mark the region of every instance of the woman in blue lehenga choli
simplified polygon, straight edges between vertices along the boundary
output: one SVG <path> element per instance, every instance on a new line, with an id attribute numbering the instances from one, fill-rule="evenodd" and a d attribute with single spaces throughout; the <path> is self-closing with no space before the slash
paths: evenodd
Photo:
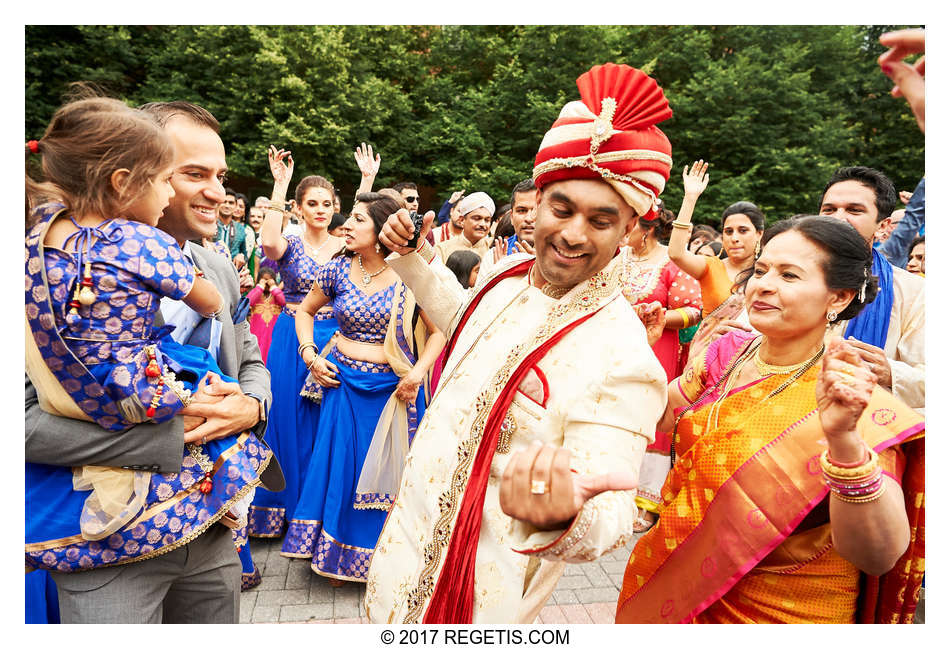
<path id="1" fill-rule="evenodd" d="M 286 488 L 281 492 L 257 491 L 249 516 L 249 535 L 261 537 L 280 537 L 284 531 L 284 525 L 292 519 L 302 483 L 302 475 L 309 463 L 319 412 L 319 391 L 307 398 L 301 397 L 301 389 L 308 372 L 299 354 L 293 314 L 311 286 L 319 270 L 342 246 L 342 240 L 329 235 L 327 229 L 333 213 L 333 185 L 322 176 L 307 176 L 297 184 L 295 199 L 306 228 L 301 236 L 281 234 L 283 211 L 275 208 L 282 205 L 293 171 L 293 163 L 289 153 L 271 148 L 269 158 L 275 181 L 271 207 L 267 208 L 260 234 L 264 255 L 276 262 L 282 280 L 286 304 L 274 327 L 266 366 L 270 372 L 273 400 L 265 439 L 280 462 L 286 481 Z M 330 308 L 317 313 L 312 329 L 313 341 L 322 348 L 338 328 Z"/>
<path id="2" fill-rule="evenodd" d="M 421 310 L 416 310 L 413 295 L 383 260 L 388 251 L 380 246 L 377 237 L 383 222 L 400 207 L 393 199 L 375 194 L 360 194 L 348 220 L 345 252 L 320 269 L 314 287 L 302 303 L 297 315 L 297 332 L 312 373 L 309 383 L 319 383 L 324 396 L 312 454 L 295 512 L 282 547 L 284 556 L 311 558 L 312 570 L 332 579 L 365 582 L 370 561 L 388 510 L 395 496 L 403 459 L 426 406 L 426 377 L 445 340 Z M 341 328 L 326 359 L 320 356 L 308 337 L 313 312 L 330 303 Z"/>

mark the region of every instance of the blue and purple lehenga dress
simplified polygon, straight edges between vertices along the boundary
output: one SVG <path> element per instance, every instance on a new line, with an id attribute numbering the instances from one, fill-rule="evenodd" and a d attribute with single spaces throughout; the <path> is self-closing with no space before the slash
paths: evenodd
<path id="1" fill-rule="evenodd" d="M 309 464 L 320 410 L 319 401 L 300 396 L 301 386 L 309 373 L 297 351 L 298 345 L 293 310 L 286 305 L 274 325 L 267 364 L 271 377 L 272 406 L 269 417 L 266 438 L 283 470 L 287 486 L 280 492 L 260 491 L 256 494 L 250 510 L 248 533 L 256 537 L 280 537 L 284 532 L 284 525 L 294 517 L 294 509 L 301 492 L 302 476 Z M 285 235 L 287 247 L 277 266 L 283 285 L 284 296 L 287 304 L 297 304 L 302 301 L 311 287 L 321 265 L 306 253 L 303 241 L 297 235 Z M 312 337 L 319 348 L 327 344 L 338 328 L 332 313 L 327 310 L 316 315 Z"/>
<path id="2" fill-rule="evenodd" d="M 384 408 L 391 399 L 400 379 L 391 365 L 361 361 L 347 357 L 334 348 L 327 357 L 338 369 L 339 387 L 323 388 L 322 406 L 311 458 L 303 478 L 303 487 L 280 552 L 286 557 L 312 558 L 311 568 L 320 575 L 344 580 L 365 582 L 370 561 L 388 511 L 395 496 L 395 483 L 384 493 L 357 493 L 363 464 Z M 340 256 L 321 268 L 317 276 L 317 284 L 332 303 L 334 315 L 340 326 L 339 334 L 351 340 L 382 346 L 389 332 L 403 367 L 411 367 L 416 361 L 419 345 L 413 338 L 414 303 L 408 289 L 400 282 L 372 294 L 363 292 L 349 278 L 351 258 Z M 404 404 L 410 442 L 426 408 L 426 388 L 422 385 L 414 402 Z"/>
<path id="3" fill-rule="evenodd" d="M 182 299 L 192 288 L 196 270 L 172 238 L 151 226 L 116 218 L 76 232 L 76 253 L 42 246 L 48 227 L 65 208 L 59 204 L 47 204 L 37 209 L 37 223 L 26 237 L 26 320 L 32 336 L 27 336 L 27 366 L 43 407 L 57 414 L 90 420 L 118 435 L 132 424 L 164 421 L 178 414 L 207 371 L 228 381 L 207 349 L 174 342 L 168 328 L 153 327 L 161 296 Z M 273 455 L 250 431 L 199 445 L 185 444 L 180 472 L 163 474 L 106 467 L 66 467 L 26 463 L 26 567 L 71 572 L 142 560 L 184 545 L 220 519 L 235 527 L 230 511 L 248 498 Z"/>

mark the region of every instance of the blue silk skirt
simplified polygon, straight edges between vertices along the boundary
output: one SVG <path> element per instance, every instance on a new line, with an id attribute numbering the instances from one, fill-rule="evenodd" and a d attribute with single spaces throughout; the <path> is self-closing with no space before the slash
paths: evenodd
<path id="1" fill-rule="evenodd" d="M 320 410 L 320 404 L 299 395 L 309 372 L 297 352 L 299 342 L 296 335 L 294 319 L 285 309 L 278 317 L 273 330 L 267 365 L 271 378 L 272 404 L 269 415 L 265 441 L 273 451 L 283 471 L 287 486 L 282 492 L 257 491 L 249 515 L 249 535 L 259 537 L 281 537 L 286 522 L 293 518 L 295 505 L 300 496 L 302 477 L 310 461 Z M 327 319 L 315 319 L 313 333 L 314 342 L 321 350 L 338 329 L 337 321 L 331 316 Z"/>
<path id="2" fill-rule="evenodd" d="M 370 561 L 387 514 L 383 509 L 354 509 L 357 483 L 380 416 L 400 380 L 388 365 L 362 362 L 343 357 L 335 351 L 329 357 L 339 370 L 340 387 L 324 388 L 321 412 L 312 457 L 304 478 L 300 499 L 296 506 L 281 552 L 284 556 L 312 558 L 311 567 L 318 574 L 343 580 L 365 582 Z M 425 407 L 424 392 L 421 386 L 416 401 L 417 421 L 421 420 Z"/>
<path id="3" fill-rule="evenodd" d="M 30 624 L 60 624 L 57 589 L 48 571 L 44 570 L 35 570 L 25 575 L 25 623 Z"/>

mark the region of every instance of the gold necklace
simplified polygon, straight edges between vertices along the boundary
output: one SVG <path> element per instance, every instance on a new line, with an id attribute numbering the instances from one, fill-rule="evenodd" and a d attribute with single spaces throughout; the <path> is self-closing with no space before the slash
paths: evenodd
<path id="1" fill-rule="evenodd" d="M 742 367 L 750 357 L 758 353 L 762 341 L 761 337 L 752 341 L 731 366 L 727 369 L 714 386 L 704 391 L 700 396 L 685 407 L 675 419 L 671 433 L 671 468 L 676 462 L 676 452 L 677 430 L 680 420 L 702 400 L 725 384 L 722 390 L 710 408 L 706 423 L 706 432 L 710 431 L 717 426 L 720 406 L 736 383 Z M 762 401 L 768 401 L 794 383 L 821 359 L 825 351 L 824 342 L 816 354 L 803 363 L 798 365 L 797 371 L 780 385 L 769 393 Z"/>
<path id="2" fill-rule="evenodd" d="M 373 277 L 377 276 L 388 268 L 388 264 L 384 263 L 382 267 L 378 270 L 370 274 L 364 268 L 361 255 L 357 253 L 358 264 L 363 275 L 361 282 L 365 285 L 369 285 L 371 282 Z"/>
<path id="3" fill-rule="evenodd" d="M 791 365 L 774 365 L 767 363 L 761 359 L 761 347 L 758 347 L 753 355 L 753 359 L 756 369 L 760 375 L 764 376 L 769 375 L 784 375 L 793 373 L 805 366 L 813 362 L 813 357 L 799 363 Z"/>
<path id="4" fill-rule="evenodd" d="M 540 287 L 537 287 L 533 278 L 535 267 L 533 265 L 528 276 L 528 281 L 529 285 L 539 289 L 543 295 L 550 297 L 556 300 L 558 300 L 570 291 L 572 287 L 557 287 L 547 282 Z"/>
<path id="5" fill-rule="evenodd" d="M 631 261 L 636 262 L 642 262 L 646 261 L 651 258 L 656 250 L 659 246 L 654 247 L 654 248 L 642 256 L 638 255 L 636 250 L 631 246 L 630 249 L 631 254 L 630 257 Z"/>

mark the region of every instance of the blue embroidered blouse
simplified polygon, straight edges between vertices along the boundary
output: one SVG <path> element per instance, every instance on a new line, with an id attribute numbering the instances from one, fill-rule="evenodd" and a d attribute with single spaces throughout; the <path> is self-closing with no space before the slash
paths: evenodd
<path id="1" fill-rule="evenodd" d="M 339 324 L 341 334 L 352 340 L 369 343 L 382 344 L 384 340 L 389 323 L 395 284 L 370 295 L 359 288 L 349 279 L 351 257 L 339 256 L 322 266 L 317 273 L 316 282 L 326 296 L 331 299 L 334 316 Z"/>
<path id="2" fill-rule="evenodd" d="M 321 265 L 307 254 L 303 242 L 298 235 L 283 235 L 288 244 L 283 256 L 277 262 L 277 267 L 284 285 L 283 292 L 287 303 L 298 303 L 302 301 L 310 289 Z"/>

